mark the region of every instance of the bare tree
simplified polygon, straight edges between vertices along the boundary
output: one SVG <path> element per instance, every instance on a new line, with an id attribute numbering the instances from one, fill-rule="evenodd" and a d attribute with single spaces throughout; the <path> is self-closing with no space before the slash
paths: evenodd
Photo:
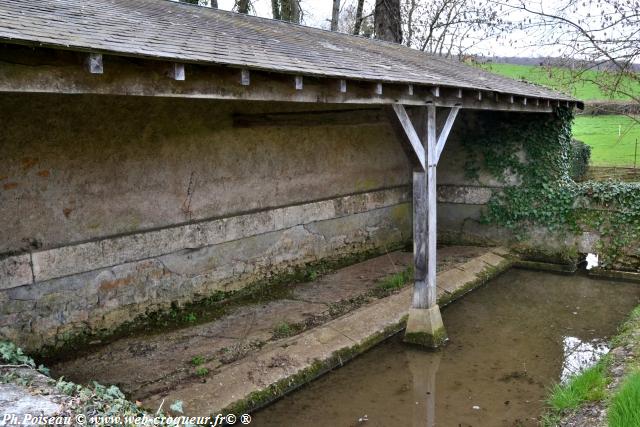
<path id="1" fill-rule="evenodd" d="M 340 12 L 340 0 L 333 0 L 332 14 L 331 21 L 331 25 L 330 27 L 331 31 L 337 31 L 338 29 L 339 18 Z"/>
<path id="2" fill-rule="evenodd" d="M 553 48 L 564 60 L 565 70 L 569 69 L 574 82 L 591 82 L 612 99 L 619 98 L 629 99 L 636 105 L 640 104 L 640 94 L 637 89 L 640 82 L 640 75 L 638 71 L 640 58 L 640 3 L 636 0 L 565 0 L 553 8 L 528 0 L 505 0 L 494 2 L 508 9 L 515 10 L 520 14 L 525 13 L 525 18 L 516 24 L 516 27 L 526 32 L 535 46 L 549 49 Z M 590 72 L 598 69 L 598 73 Z M 636 122 L 640 122 L 636 116 Z"/>
<path id="3" fill-rule="evenodd" d="M 354 35 L 359 35 L 361 29 L 363 17 L 364 0 L 357 0 L 357 4 L 354 27 L 353 32 Z"/>
<path id="4" fill-rule="evenodd" d="M 400 0 L 376 0 L 374 12 L 374 17 L 375 37 L 379 39 L 397 43 L 402 43 L 402 26 Z"/>
<path id="5" fill-rule="evenodd" d="M 297 23 L 301 22 L 302 15 L 302 11 L 300 7 L 300 0 L 271 0 L 272 12 L 273 19 L 278 19 L 292 22 Z"/>
<path id="6" fill-rule="evenodd" d="M 472 0 L 403 0 L 402 11 L 405 18 L 403 25 L 406 36 L 405 43 L 409 46 L 435 54 L 445 56 L 462 55 L 467 51 L 483 41 L 501 34 L 504 28 L 503 22 L 496 10 L 495 6 L 484 1 Z"/>

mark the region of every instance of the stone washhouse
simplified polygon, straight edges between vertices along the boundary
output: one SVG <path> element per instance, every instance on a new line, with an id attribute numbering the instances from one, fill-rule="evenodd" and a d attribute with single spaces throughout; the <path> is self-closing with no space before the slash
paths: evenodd
<path id="1" fill-rule="evenodd" d="M 558 106 L 583 108 L 577 100 L 547 89 L 487 73 L 477 68 L 394 44 L 208 8 L 158 0 L 42 0 L 2 0 L 0 6 L 0 336 L 34 352 L 46 346 L 60 346 L 79 334 L 113 330 L 136 317 L 215 294 L 239 289 L 310 262 L 386 251 L 414 241 L 415 288 L 406 339 L 436 346 L 445 335 L 435 297 L 436 237 L 455 234 L 459 240 L 482 240 L 484 231 L 476 219 L 498 183 L 474 184 L 465 179 L 462 139 L 473 138 L 475 127 L 499 119 L 499 114 L 534 115 L 544 121 Z"/>

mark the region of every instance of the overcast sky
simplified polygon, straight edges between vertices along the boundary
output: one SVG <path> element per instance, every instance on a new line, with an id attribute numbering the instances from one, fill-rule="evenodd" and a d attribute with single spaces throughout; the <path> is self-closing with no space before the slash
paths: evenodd
<path id="1" fill-rule="evenodd" d="M 487 41 L 480 45 L 471 53 L 490 56 L 518 56 L 523 57 L 552 56 L 558 53 L 549 48 L 543 50 L 538 47 L 527 47 L 527 35 L 520 32 L 515 32 L 509 35 L 510 39 L 518 44 L 517 48 L 509 45 L 508 40 L 505 42 Z M 301 0 L 301 6 L 304 11 L 303 24 L 306 25 L 328 29 L 331 16 L 332 0 Z M 256 15 L 269 18 L 272 16 L 271 11 L 271 0 L 252 0 Z M 227 10 L 231 10 L 234 4 L 234 0 L 218 0 L 219 8 Z M 552 7 L 563 0 L 539 0 L 547 7 Z M 365 0 L 365 13 L 373 9 L 374 0 Z M 345 8 L 351 4 L 355 4 L 357 0 L 342 0 L 341 8 Z"/>

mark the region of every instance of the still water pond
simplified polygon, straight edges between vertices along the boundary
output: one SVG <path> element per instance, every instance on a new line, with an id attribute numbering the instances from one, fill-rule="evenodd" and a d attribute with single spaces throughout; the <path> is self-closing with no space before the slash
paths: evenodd
<path id="1" fill-rule="evenodd" d="M 444 351 L 431 353 L 408 347 L 396 336 L 348 364 L 255 414 L 252 426 L 463 426 L 533 426 L 542 412 L 548 387 L 594 361 L 607 350 L 606 343 L 630 311 L 639 303 L 640 286 L 627 283 L 595 280 L 582 276 L 565 276 L 521 270 L 511 270 L 443 310 L 443 317 L 450 339 Z"/>

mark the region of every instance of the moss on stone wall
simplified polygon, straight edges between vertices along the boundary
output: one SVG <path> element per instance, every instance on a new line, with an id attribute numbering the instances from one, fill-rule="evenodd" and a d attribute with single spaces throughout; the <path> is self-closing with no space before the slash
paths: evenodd
<path id="1" fill-rule="evenodd" d="M 640 247 L 640 184 L 619 182 L 574 182 L 569 176 L 571 157 L 571 126 L 573 115 L 571 110 L 559 107 L 551 114 L 514 114 L 500 113 L 484 120 L 477 137 L 466 139 L 464 145 L 469 155 L 465 167 L 468 179 L 477 179 L 480 170 L 486 170 L 506 185 L 501 191 L 496 191 L 488 202 L 482 221 L 487 224 L 502 226 L 512 231 L 524 252 L 536 253 L 536 257 L 553 252 L 562 254 L 563 261 L 575 262 L 577 257 L 577 237 L 584 232 L 591 232 L 599 237 L 596 248 L 601 257 L 601 266 L 608 268 L 640 270 Z M 544 244 L 545 238 L 536 239 L 531 245 L 531 229 L 546 229 L 549 239 L 560 243 L 554 248 Z"/>
<path id="2" fill-rule="evenodd" d="M 383 248 L 378 247 L 337 255 L 295 266 L 266 278 L 259 279 L 236 291 L 217 291 L 203 298 L 182 304 L 172 303 L 169 308 L 151 311 L 140 315 L 131 321 L 127 321 L 112 329 L 73 331 L 63 334 L 59 337 L 56 345 L 46 345 L 34 354 L 38 359 L 42 359 L 49 365 L 69 357 L 77 358 L 82 353 L 91 351 L 94 347 L 106 345 L 122 337 L 153 333 L 160 330 L 164 332 L 214 320 L 239 307 L 255 303 L 262 303 L 285 298 L 291 293 L 291 285 L 313 280 L 347 266 L 405 247 L 407 242 L 401 241 Z"/>

